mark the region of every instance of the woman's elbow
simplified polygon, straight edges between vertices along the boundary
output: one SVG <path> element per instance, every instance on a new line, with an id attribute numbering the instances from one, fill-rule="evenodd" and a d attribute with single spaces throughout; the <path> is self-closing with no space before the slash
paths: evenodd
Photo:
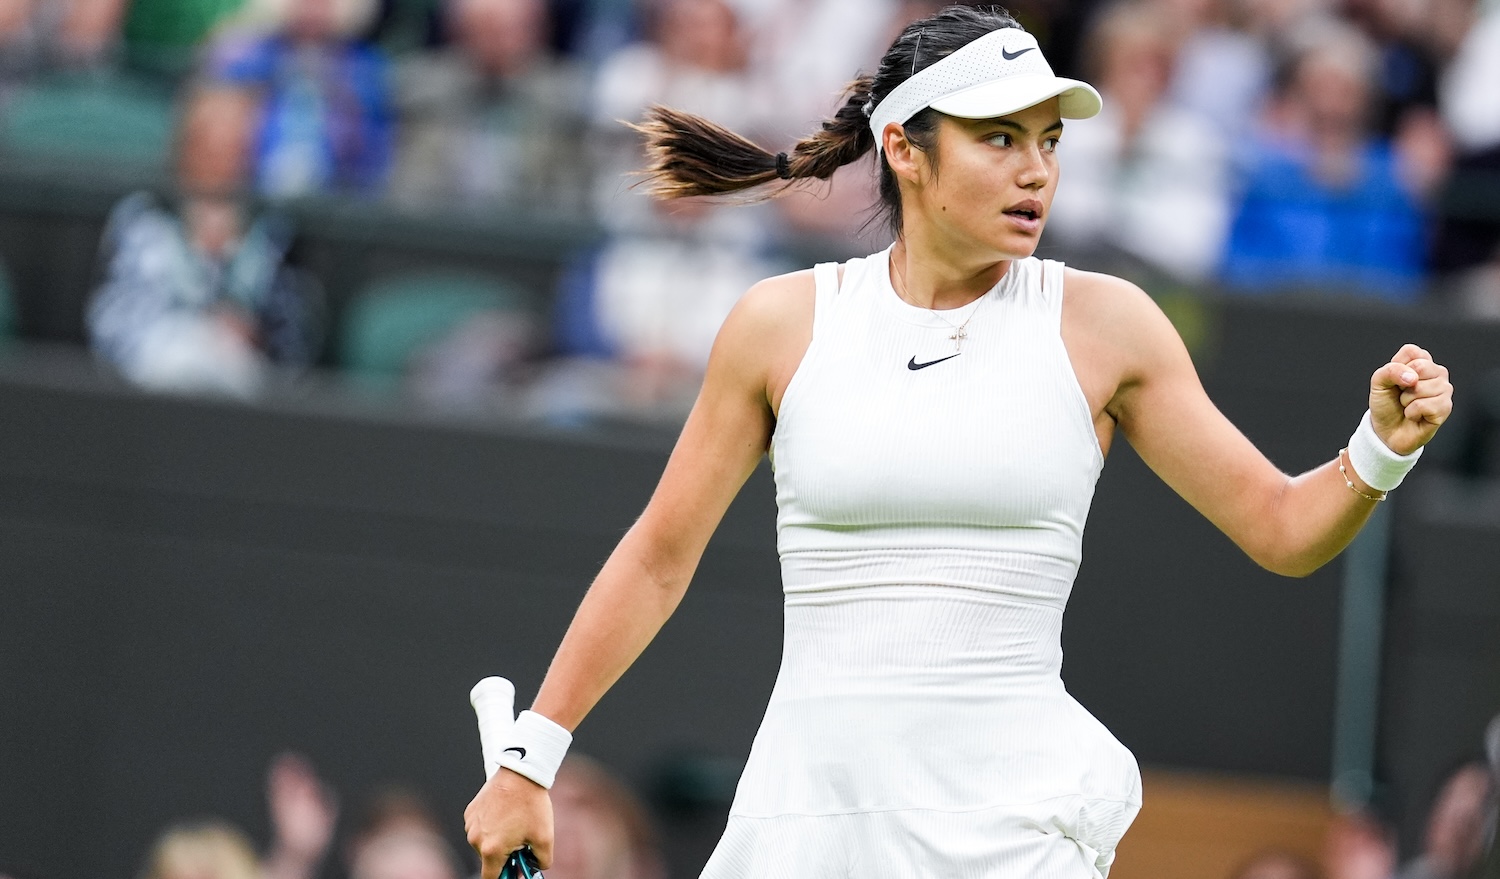
<path id="1" fill-rule="evenodd" d="M 1318 570 L 1331 559 L 1308 553 L 1264 551 L 1250 554 L 1253 561 L 1266 570 L 1284 577 L 1297 578 L 1305 578 Z"/>
<path id="2" fill-rule="evenodd" d="M 1281 501 L 1285 498 L 1285 491 L 1278 493 L 1276 502 L 1266 514 L 1259 518 L 1258 526 L 1245 532 L 1241 547 L 1259 567 L 1284 577 L 1304 578 L 1314 573 L 1338 554 L 1339 548 L 1323 536 L 1312 534 L 1296 520 L 1283 514 Z"/>

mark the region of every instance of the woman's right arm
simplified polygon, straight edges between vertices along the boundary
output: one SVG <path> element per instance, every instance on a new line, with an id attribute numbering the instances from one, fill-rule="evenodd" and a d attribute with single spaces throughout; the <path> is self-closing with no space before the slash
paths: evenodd
<path id="1" fill-rule="evenodd" d="M 532 710 L 566 728 L 573 730 L 648 644 L 681 601 L 707 543 L 729 505 L 766 450 L 775 421 L 773 406 L 810 341 L 813 301 L 811 272 L 800 272 L 763 281 L 747 292 L 723 324 L 713 347 L 702 389 L 648 506 L 610 556 L 584 598 L 550 666 Z M 483 787 L 464 813 L 469 840 L 482 857 L 482 879 L 494 879 L 509 853 L 529 843 L 544 869 L 552 862 L 551 812 L 544 788 L 508 770 L 501 770 Z"/>

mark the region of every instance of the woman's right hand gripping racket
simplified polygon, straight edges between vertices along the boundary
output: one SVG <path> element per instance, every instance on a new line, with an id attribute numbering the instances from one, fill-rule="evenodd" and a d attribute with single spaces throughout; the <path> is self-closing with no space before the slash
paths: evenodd
<path id="1" fill-rule="evenodd" d="M 500 755 L 507 745 L 514 720 L 514 687 L 508 679 L 492 676 L 479 681 L 471 691 L 470 700 L 476 714 L 480 736 L 483 760 L 487 779 L 493 777 L 500 767 Z M 535 856 L 528 845 L 513 852 L 500 871 L 499 879 L 543 879 Z"/>

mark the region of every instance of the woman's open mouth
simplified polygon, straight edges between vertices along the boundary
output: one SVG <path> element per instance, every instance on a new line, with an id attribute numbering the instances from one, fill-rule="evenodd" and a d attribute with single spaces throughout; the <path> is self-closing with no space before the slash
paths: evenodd
<path id="1" fill-rule="evenodd" d="M 1039 202 L 1027 201 L 1012 207 L 1003 213 L 1023 230 L 1029 232 L 1036 232 L 1040 230 L 1042 219 L 1042 206 Z"/>

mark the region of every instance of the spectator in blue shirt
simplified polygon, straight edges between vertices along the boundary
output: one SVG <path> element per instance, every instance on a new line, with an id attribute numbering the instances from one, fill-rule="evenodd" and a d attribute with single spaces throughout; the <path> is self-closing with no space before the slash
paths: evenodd
<path id="1" fill-rule="evenodd" d="M 1360 33 L 1339 28 L 1311 34 L 1267 120 L 1268 132 L 1247 180 L 1222 263 L 1222 280 L 1234 290 L 1247 293 L 1313 288 L 1378 296 L 1395 301 L 1414 301 L 1424 290 L 1425 221 L 1399 156 L 1389 143 L 1370 134 L 1374 50 Z"/>
<path id="2" fill-rule="evenodd" d="M 212 79 L 253 89 L 261 96 L 261 118 L 256 142 L 254 176 L 257 190 L 272 197 L 290 197 L 331 191 L 374 193 L 383 184 L 392 156 L 393 128 L 387 61 L 376 48 L 353 38 L 369 21 L 377 5 L 371 0 L 277 0 L 270 34 L 231 33 L 211 50 L 208 73 Z"/>

